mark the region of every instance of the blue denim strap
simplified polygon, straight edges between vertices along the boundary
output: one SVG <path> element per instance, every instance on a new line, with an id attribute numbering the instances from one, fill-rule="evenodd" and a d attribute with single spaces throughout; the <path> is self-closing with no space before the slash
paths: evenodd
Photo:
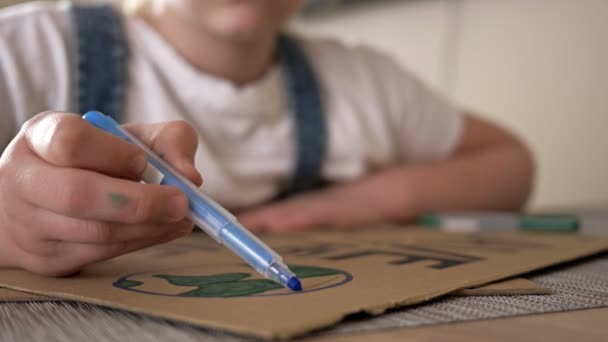
<path id="1" fill-rule="evenodd" d="M 296 152 L 294 171 L 278 197 L 283 198 L 296 193 L 320 187 L 324 184 L 321 172 L 326 153 L 328 136 L 321 88 L 314 71 L 305 52 L 296 39 L 287 35 L 281 35 L 278 41 L 278 51 L 280 60 L 285 71 L 286 82 L 294 115 L 294 128 Z"/>
<path id="2" fill-rule="evenodd" d="M 122 18 L 115 8 L 108 4 L 100 5 L 72 6 L 72 15 L 76 39 L 76 65 L 74 85 L 75 89 L 77 111 L 83 113 L 92 110 L 96 110 L 110 115 L 120 123 L 124 112 L 126 79 L 127 75 L 126 66 L 128 59 L 128 52 Z"/>

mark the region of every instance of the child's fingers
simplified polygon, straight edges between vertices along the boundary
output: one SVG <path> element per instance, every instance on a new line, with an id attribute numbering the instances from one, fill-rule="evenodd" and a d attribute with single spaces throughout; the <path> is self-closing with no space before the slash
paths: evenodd
<path id="1" fill-rule="evenodd" d="M 33 208 L 26 224 L 34 230 L 38 239 L 93 244 L 109 244 L 128 241 L 145 240 L 160 237 L 189 228 L 193 228 L 193 224 L 187 219 L 175 223 L 153 224 L 126 224 L 87 220 L 82 220 L 64 216 L 39 208 Z"/>
<path id="2" fill-rule="evenodd" d="M 142 240 L 136 240 L 103 245 L 95 244 L 89 244 L 65 242 L 61 243 L 61 247 L 64 256 L 56 259 L 61 263 L 78 263 L 82 265 L 86 265 L 106 260 L 144 248 L 159 244 L 168 242 L 188 234 L 191 232 L 187 229 L 183 229 L 179 231 L 174 232 L 158 237 Z"/>
<path id="3" fill-rule="evenodd" d="M 185 229 L 180 231 L 170 233 L 159 237 L 142 240 L 137 240 L 107 244 L 93 244 L 66 242 L 56 242 L 55 247 L 58 257 L 45 257 L 33 254 L 28 254 L 22 257 L 22 267 L 36 273 L 51 276 L 60 276 L 72 274 L 82 268 L 83 266 L 106 260 L 140 249 L 167 242 L 188 234 L 189 230 Z"/>
<path id="4" fill-rule="evenodd" d="M 76 115 L 65 113 L 45 113 L 37 115 L 24 126 L 24 131 L 27 144 L 34 153 L 46 161 L 56 166 L 86 169 L 116 177 L 139 180 L 147 163 L 147 159 L 144 152 L 136 146 L 97 128 Z"/>
<path id="5" fill-rule="evenodd" d="M 238 221 L 251 232 L 264 232 L 269 230 L 269 228 L 272 224 L 273 217 L 269 210 L 263 208 L 259 209 L 254 209 L 246 211 L 237 215 Z"/>
<path id="6" fill-rule="evenodd" d="M 283 233 L 293 231 L 299 231 L 307 229 L 318 228 L 325 224 L 325 211 L 320 209 L 318 204 L 307 201 L 301 201 L 297 200 L 288 200 L 280 203 L 267 206 L 240 214 L 238 217 L 240 223 L 248 229 L 254 232 L 261 231 L 265 231 L 275 233 Z"/>
<path id="7" fill-rule="evenodd" d="M 27 162 L 28 169 L 24 170 L 14 186 L 13 191 L 26 201 L 37 207 L 41 207 L 62 215 L 81 219 L 127 223 L 167 223 L 180 221 L 185 218 L 188 208 L 188 202 L 183 192 L 174 187 L 144 184 L 122 179 L 114 178 L 90 171 L 77 169 L 61 168 L 46 164 L 41 160 L 31 157 L 31 161 Z"/>
<path id="8" fill-rule="evenodd" d="M 153 150 L 189 179 L 196 185 L 201 185 L 203 180 L 200 174 L 195 167 L 194 159 L 198 143 L 198 135 L 192 126 L 184 121 L 172 121 L 172 122 L 144 125 L 125 125 L 124 127 L 141 140 Z"/>

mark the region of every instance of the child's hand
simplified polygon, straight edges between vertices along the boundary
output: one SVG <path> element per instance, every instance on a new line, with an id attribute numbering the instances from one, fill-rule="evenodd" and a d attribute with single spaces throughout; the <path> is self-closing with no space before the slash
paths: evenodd
<path id="1" fill-rule="evenodd" d="M 193 224 L 185 218 L 188 206 L 186 196 L 175 187 L 137 183 L 147 163 L 143 150 L 96 128 L 76 115 L 63 113 L 42 113 L 28 121 L 0 157 L 0 267 L 19 267 L 41 274 L 58 276 L 74 273 L 86 265 L 111 258 L 135 250 L 174 239 L 190 232 Z M 143 141 L 196 184 L 202 183 L 201 177 L 192 165 L 197 143 L 197 135 L 184 121 L 150 125 L 132 125 L 125 128 Z"/>
<path id="2" fill-rule="evenodd" d="M 239 213 L 237 216 L 240 223 L 249 230 L 253 232 L 260 232 L 283 233 L 324 227 L 329 224 L 331 215 L 330 211 L 334 209 L 330 203 L 329 196 L 325 191 L 318 191 L 300 195 L 275 203 L 273 203 Z"/>
<path id="3" fill-rule="evenodd" d="M 331 186 L 326 189 L 297 195 L 286 200 L 243 212 L 238 215 L 239 221 L 247 228 L 255 232 L 263 231 L 275 233 L 280 233 L 313 229 L 326 228 L 351 229 L 374 223 L 390 220 L 393 216 L 391 212 L 391 206 L 384 201 L 370 196 L 373 187 L 390 189 L 390 178 L 377 180 L 369 178 L 361 181 Z M 390 191 L 384 190 L 384 199 L 396 196 Z"/>

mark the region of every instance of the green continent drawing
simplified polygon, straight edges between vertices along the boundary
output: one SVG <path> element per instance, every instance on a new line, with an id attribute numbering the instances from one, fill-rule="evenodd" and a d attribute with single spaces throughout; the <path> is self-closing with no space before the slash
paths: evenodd
<path id="1" fill-rule="evenodd" d="M 178 286 L 197 287 L 196 289 L 178 294 L 178 296 L 187 297 L 210 297 L 215 298 L 245 296 L 255 295 L 283 288 L 279 283 L 266 279 L 248 279 L 253 275 L 250 273 L 224 273 L 220 274 L 201 276 L 184 276 L 161 274 L 152 275 L 158 278 L 164 279 L 173 285 Z M 310 278 L 337 275 L 341 273 L 336 270 L 327 268 L 304 266 L 290 266 L 290 269 L 300 278 Z"/>

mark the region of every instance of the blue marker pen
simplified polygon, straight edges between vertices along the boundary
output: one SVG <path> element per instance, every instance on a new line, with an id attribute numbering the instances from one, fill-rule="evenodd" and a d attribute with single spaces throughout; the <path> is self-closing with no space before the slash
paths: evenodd
<path id="1" fill-rule="evenodd" d="M 107 132 L 133 143 L 143 149 L 147 154 L 149 163 L 142 178 L 145 183 L 168 185 L 177 187 L 185 193 L 189 200 L 189 209 L 188 218 L 219 243 L 225 245 L 265 277 L 276 281 L 294 291 L 301 291 L 302 287 L 298 278 L 288 268 L 283 262 L 281 257 L 241 225 L 233 215 L 203 193 L 191 182 L 180 174 L 173 168 L 144 144 L 124 129 L 115 121 L 111 118 L 98 112 L 88 112 L 83 117 L 86 121 Z"/>

